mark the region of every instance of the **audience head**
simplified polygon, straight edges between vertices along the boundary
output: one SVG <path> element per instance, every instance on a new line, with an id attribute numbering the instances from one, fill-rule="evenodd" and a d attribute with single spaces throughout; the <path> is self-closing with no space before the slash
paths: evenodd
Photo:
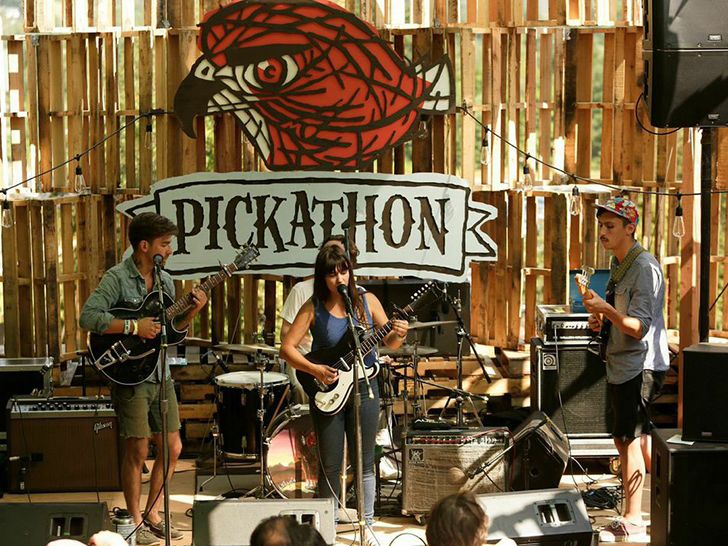
<path id="1" fill-rule="evenodd" d="M 427 544 L 434 545 L 446 544 L 450 546 L 479 546 L 486 542 L 489 520 L 484 510 L 473 493 L 468 492 L 450 495 L 437 502 L 431 511 L 426 530 Z"/>
<path id="2" fill-rule="evenodd" d="M 326 546 L 326 543 L 320 533 L 312 526 L 298 523 L 295 517 L 291 516 L 273 516 L 260 522 L 254 530 L 251 536 L 251 546 Z"/>
<path id="3" fill-rule="evenodd" d="M 319 247 L 319 251 L 328 246 L 333 245 L 339 246 L 345 250 L 345 236 L 340 234 L 328 236 Z M 352 264 L 356 264 L 356 259 L 359 253 L 358 249 L 355 243 L 350 238 L 349 247 L 350 257 Z"/>

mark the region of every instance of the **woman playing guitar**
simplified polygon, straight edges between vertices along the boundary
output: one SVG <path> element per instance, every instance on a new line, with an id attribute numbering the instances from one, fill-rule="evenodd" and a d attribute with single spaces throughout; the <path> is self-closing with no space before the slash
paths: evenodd
<path id="1" fill-rule="evenodd" d="M 386 325 L 388 319 L 379 300 L 372 293 L 360 293 L 356 288 L 351 263 L 340 246 L 328 246 L 321 250 L 316 258 L 314 278 L 314 295 L 299 311 L 289 331 L 282 341 L 281 357 L 298 370 L 313 375 L 321 385 L 333 385 L 339 378 L 339 372 L 333 365 L 319 364 L 310 361 L 296 349 L 306 332 L 310 331 L 312 338 L 312 351 L 335 346 L 348 333 L 348 322 L 345 303 L 342 295 L 339 291 L 339 285 L 345 285 L 351 298 L 355 316 L 355 324 L 366 329 Z M 346 437 L 349 453 L 355 453 L 354 398 L 350 396 L 342 410 L 334 414 L 326 414 L 318 410 L 314 402 L 310 400 L 311 414 L 318 440 L 321 464 L 318 483 L 320 497 L 338 497 L 340 493 L 339 475 L 341 470 L 343 441 Z M 365 381 L 360 380 L 359 388 L 362 393 L 361 412 L 361 425 L 364 490 L 364 517 L 367 523 L 373 522 L 375 487 L 374 465 L 375 459 L 374 451 L 379 411 L 379 401 L 377 381 L 373 379 L 370 384 L 375 397 L 367 398 Z M 407 334 L 408 324 L 403 320 L 392 320 L 392 331 L 382 340 L 389 348 L 398 348 Z M 376 352 L 372 351 L 363 357 L 366 368 L 374 367 L 377 357 Z"/>

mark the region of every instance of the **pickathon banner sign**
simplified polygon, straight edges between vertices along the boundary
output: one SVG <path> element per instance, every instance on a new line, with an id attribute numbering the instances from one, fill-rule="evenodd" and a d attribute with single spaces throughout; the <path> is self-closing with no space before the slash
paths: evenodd
<path id="1" fill-rule="evenodd" d="M 146 211 L 157 212 L 175 221 L 179 230 L 174 254 L 167 262 L 166 269 L 177 278 L 196 278 L 219 270 L 221 264 L 229 263 L 243 244 L 252 242 L 260 249 L 260 255 L 247 272 L 300 276 L 311 275 L 319 244 L 331 234 L 342 234 L 346 225 L 359 250 L 357 274 L 376 276 L 412 276 L 444 280 L 458 280 L 466 277 L 470 261 L 494 261 L 497 257 L 496 245 L 483 231 L 484 223 L 497 218 L 497 210 L 492 206 L 472 201 L 470 188 L 464 179 L 432 172 L 407 175 L 313 172 L 296 172 L 197 173 L 163 180 L 153 184 L 150 195 L 118 205 L 118 210 L 130 217 Z"/>

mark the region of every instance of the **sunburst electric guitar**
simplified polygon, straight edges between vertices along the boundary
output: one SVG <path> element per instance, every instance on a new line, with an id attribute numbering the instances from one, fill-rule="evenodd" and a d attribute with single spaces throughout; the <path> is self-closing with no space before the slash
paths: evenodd
<path id="1" fill-rule="evenodd" d="M 159 336 L 152 339 L 144 339 L 135 335 L 113 334 L 99 334 L 89 333 L 88 346 L 93 365 L 110 380 L 121 385 L 136 385 L 146 380 L 153 374 L 156 367 L 161 343 Z M 183 341 L 187 333 L 187 328 L 177 329 L 174 324 L 175 318 L 189 311 L 193 304 L 191 294 L 187 294 L 175 302 L 168 294 L 164 293 L 165 316 L 167 321 L 168 345 L 177 345 Z M 244 269 L 260 255 L 256 245 L 249 244 L 244 246 L 232 263 L 225 266 L 217 273 L 198 286 L 208 294 L 217 285 L 236 271 Z M 109 311 L 118 319 L 138 319 L 146 317 L 158 317 L 160 313 L 160 305 L 158 293 L 154 290 L 146 296 L 141 305 L 135 308 L 123 307 L 114 308 Z"/>
<path id="2" fill-rule="evenodd" d="M 312 375 L 297 369 L 296 375 L 304 390 L 313 401 L 320 412 L 329 415 L 334 415 L 342 409 L 348 400 L 353 389 L 355 354 L 355 345 L 350 330 L 340 341 L 334 346 L 311 352 L 306 355 L 307 359 L 316 364 L 323 364 L 339 370 L 337 381 L 330 385 L 324 385 Z M 410 303 L 403 309 L 396 310 L 394 314 L 396 318 L 405 320 L 433 294 L 437 287 L 434 282 L 430 282 L 418 290 L 412 297 Z M 392 323 L 389 321 L 361 340 L 361 349 L 363 358 L 370 353 L 384 337 L 392 331 Z M 367 377 L 371 379 L 376 376 L 379 371 L 379 364 L 375 362 L 374 366 L 366 369 Z"/>

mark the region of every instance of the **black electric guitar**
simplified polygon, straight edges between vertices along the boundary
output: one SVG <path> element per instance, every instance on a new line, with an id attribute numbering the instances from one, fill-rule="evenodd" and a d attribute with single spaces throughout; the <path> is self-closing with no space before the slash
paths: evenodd
<path id="1" fill-rule="evenodd" d="M 136 385 L 148 379 L 156 369 L 161 342 L 159 336 L 152 339 L 144 339 L 135 335 L 115 334 L 99 334 L 89 333 L 88 346 L 93 365 L 113 382 L 122 385 Z M 167 337 L 168 345 L 176 345 L 183 341 L 187 333 L 187 328 L 180 330 L 175 327 L 174 319 L 190 310 L 193 306 L 191 294 L 187 294 L 175 302 L 168 294 L 164 293 L 165 316 L 167 321 Z M 236 271 L 244 269 L 259 256 L 259 251 L 253 244 L 244 246 L 232 263 L 225 266 L 216 274 L 198 286 L 208 294 L 217 285 Z M 147 317 L 158 317 L 160 313 L 159 295 L 154 291 L 148 294 L 137 308 L 119 307 L 110 310 L 116 319 L 137 319 Z"/>
<path id="2" fill-rule="evenodd" d="M 296 375 L 304 390 L 323 414 L 333 415 L 339 412 L 345 405 L 353 389 L 355 354 L 355 345 L 351 332 L 347 331 L 340 341 L 334 346 L 311 352 L 306 355 L 306 359 L 316 364 L 323 364 L 339 370 L 337 381 L 330 385 L 325 385 L 319 381 L 312 375 L 300 370 L 296 370 Z M 394 316 L 399 319 L 406 319 L 436 288 L 435 283 L 429 282 L 418 290 L 412 297 L 410 303 L 403 309 L 396 310 Z M 389 321 L 361 340 L 361 349 L 363 358 L 370 353 L 384 337 L 392 331 L 392 323 Z M 379 371 L 379 364 L 375 363 L 372 367 L 366 369 L 367 377 L 371 379 L 376 376 Z"/>

